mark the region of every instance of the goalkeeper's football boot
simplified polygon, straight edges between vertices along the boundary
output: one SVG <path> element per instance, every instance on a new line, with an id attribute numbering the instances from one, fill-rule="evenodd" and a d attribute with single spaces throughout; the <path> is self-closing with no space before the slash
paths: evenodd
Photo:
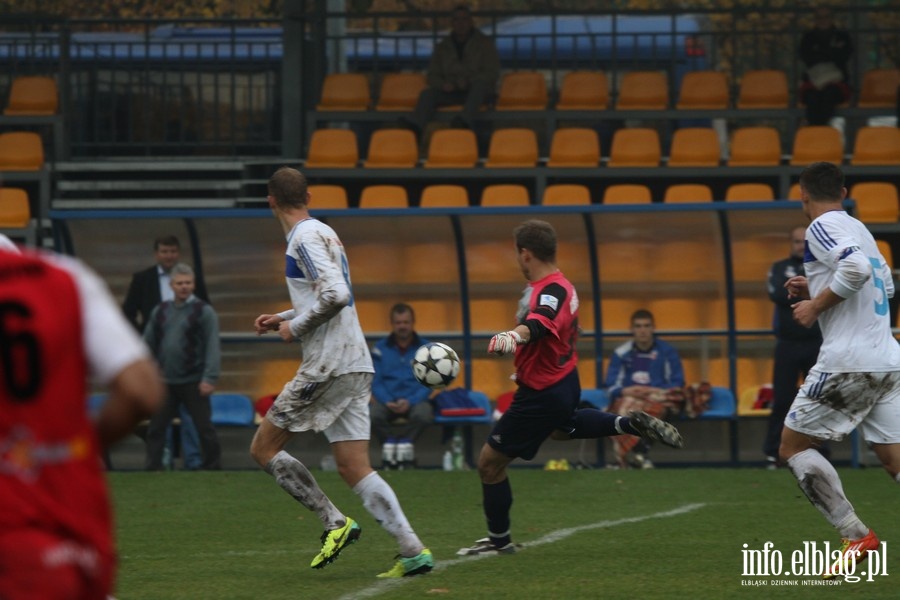
<path id="1" fill-rule="evenodd" d="M 377 575 L 378 578 L 398 578 L 425 574 L 429 572 L 433 569 L 434 563 L 432 554 L 430 550 L 426 548 L 417 555 L 413 557 L 407 558 L 397 555 L 397 561 L 392 568 L 388 571 Z"/>
<path id="2" fill-rule="evenodd" d="M 322 568 L 336 560 L 344 548 L 359 539 L 361 532 L 360 526 L 352 519 L 347 517 L 345 525 L 337 529 L 331 530 L 327 530 L 322 534 L 321 539 L 323 545 L 321 551 L 313 559 L 310 566 L 317 569 Z"/>
<path id="3" fill-rule="evenodd" d="M 642 411 L 630 411 L 628 415 L 631 427 L 636 430 L 643 439 L 650 441 L 658 441 L 668 446 L 675 448 L 683 448 L 683 438 L 679 431 L 672 425 L 648 414 Z"/>
<path id="4" fill-rule="evenodd" d="M 880 542 L 874 531 L 870 529 L 866 536 L 858 540 L 842 539 L 841 552 L 840 556 L 823 575 L 823 579 L 832 579 L 852 573 L 856 573 L 856 567 L 870 551 L 874 551 L 878 549 Z"/>
<path id="5" fill-rule="evenodd" d="M 490 539 L 486 537 L 478 540 L 470 547 L 460 549 L 456 554 L 464 556 L 468 555 L 491 554 L 512 554 L 516 553 L 516 545 L 510 542 L 504 546 L 500 547 L 495 546 Z"/>

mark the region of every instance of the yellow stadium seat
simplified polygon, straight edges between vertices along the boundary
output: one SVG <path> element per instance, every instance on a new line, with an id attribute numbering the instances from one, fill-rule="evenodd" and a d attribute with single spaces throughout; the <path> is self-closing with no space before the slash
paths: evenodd
<path id="1" fill-rule="evenodd" d="M 782 108 L 787 108 L 789 100 L 787 77 L 783 71 L 773 70 L 751 70 L 744 73 L 741 79 L 737 108 L 741 109 Z"/>
<path id="2" fill-rule="evenodd" d="M 52 77 L 40 76 L 21 76 L 14 79 L 11 86 L 8 103 L 4 111 L 5 115 L 52 115 L 57 113 L 59 101 L 56 81 Z"/>
<path id="3" fill-rule="evenodd" d="M 863 74 L 863 79 L 857 106 L 861 108 L 895 108 L 897 100 L 897 91 L 900 84 L 900 69 L 870 69 Z"/>
<path id="4" fill-rule="evenodd" d="M 368 168 L 414 168 L 418 160 L 418 149 L 415 135 L 412 131 L 405 129 L 382 129 L 374 132 L 370 140 L 368 156 L 364 166 Z"/>
<path id="5" fill-rule="evenodd" d="M 774 193 L 771 185 L 760 183 L 744 183 L 740 184 L 732 184 L 726 189 L 725 201 L 761 201 L 774 200 Z"/>
<path id="6" fill-rule="evenodd" d="M 600 161 L 600 145 L 598 136 L 595 130 L 586 128 L 559 128 L 554 131 L 551 143 L 550 154 L 547 164 L 548 167 L 585 167 L 590 168 L 598 166 Z"/>
<path id="7" fill-rule="evenodd" d="M 537 163 L 538 155 L 537 137 L 533 130 L 522 128 L 508 128 L 494 131 L 491 137 L 487 159 L 484 167 L 493 168 L 535 167 Z"/>
<path id="8" fill-rule="evenodd" d="M 843 159 L 843 149 L 840 133 L 835 129 L 829 126 L 805 126 L 799 128 L 795 134 L 790 164 L 796 166 L 805 166 L 818 161 L 829 162 L 840 165 Z"/>
<path id="9" fill-rule="evenodd" d="M 663 202 L 668 204 L 681 203 L 709 202 L 713 201 L 713 196 L 711 188 L 704 184 L 672 184 L 666 189 Z"/>
<path id="10" fill-rule="evenodd" d="M 739 329 L 771 329 L 773 322 L 773 304 L 767 296 L 763 295 L 759 297 L 737 297 L 735 300 L 735 315 L 736 327 Z M 756 280 L 761 281 L 765 280 L 768 271 L 763 271 L 758 276 Z"/>
<path id="11" fill-rule="evenodd" d="M 679 129 L 674 133 L 669 157 L 668 166 L 673 167 L 715 167 L 719 165 L 720 157 L 720 147 L 717 132 L 711 128 L 695 128 L 691 127 Z"/>
<path id="12" fill-rule="evenodd" d="M 346 191 L 342 186 L 326 184 L 308 185 L 308 191 L 310 195 L 310 208 L 314 210 L 317 209 L 343 209 L 348 208 L 348 199 Z"/>
<path id="13" fill-rule="evenodd" d="M 378 111 L 411 111 L 415 108 L 420 94 L 427 86 L 425 75 L 420 73 L 391 73 L 384 76 L 381 82 L 378 101 L 375 108 Z"/>
<path id="14" fill-rule="evenodd" d="M 357 73 L 338 73 L 326 75 L 323 85 L 320 101 L 316 108 L 319 111 L 364 111 L 368 109 L 371 101 L 368 77 Z"/>
<path id="15" fill-rule="evenodd" d="M 682 80 L 679 98 L 675 108 L 682 109 L 727 109 L 729 102 L 729 92 L 727 79 L 724 73 L 717 71 L 690 71 L 685 74 Z"/>
<path id="16" fill-rule="evenodd" d="M 862 127 L 857 132 L 850 164 L 855 165 L 900 165 L 900 130 L 896 127 Z"/>
<path id="17" fill-rule="evenodd" d="M 401 186 L 393 185 L 370 185 L 363 189 L 360 197 L 359 208 L 405 208 L 409 207 L 408 196 L 406 189 Z"/>
<path id="18" fill-rule="evenodd" d="M 632 71 L 624 75 L 622 81 L 616 106 L 617 110 L 663 110 L 667 108 L 669 103 L 668 87 L 665 73 L 657 71 Z"/>
<path id="19" fill-rule="evenodd" d="M 706 328 L 705 321 L 706 311 L 702 302 L 696 299 L 688 298 L 658 298 L 650 301 L 647 307 L 654 315 L 655 326 L 660 329 L 677 330 Z"/>
<path id="20" fill-rule="evenodd" d="M 498 97 L 494 108 L 499 111 L 520 110 L 545 110 L 548 103 L 548 96 L 546 82 L 543 73 L 527 71 L 508 73 L 502 77 Z"/>
<path id="21" fill-rule="evenodd" d="M 591 196 L 590 191 L 586 186 L 579 184 L 551 184 L 545 188 L 542 199 L 542 205 L 591 205 Z"/>
<path id="22" fill-rule="evenodd" d="M 772 408 L 765 408 L 755 409 L 753 407 L 758 397 L 761 386 L 755 385 L 746 388 L 741 392 L 738 404 L 737 411 L 738 416 L 749 417 L 756 416 L 765 417 L 771 415 Z"/>
<path id="23" fill-rule="evenodd" d="M 799 183 L 795 183 L 790 186 L 788 194 L 788 200 L 801 200 L 801 189 Z"/>
<path id="24" fill-rule="evenodd" d="M 486 186 L 482 192 L 480 206 L 526 206 L 530 204 L 529 192 L 525 186 L 517 184 L 496 184 Z"/>
<path id="25" fill-rule="evenodd" d="M 439 129 L 432 134 L 429 144 L 428 155 L 423 167 L 430 168 L 470 168 L 475 166 L 478 160 L 477 140 L 474 131 L 466 129 Z"/>
<path id="26" fill-rule="evenodd" d="M 30 205 L 28 196 L 25 190 L 18 188 L 9 188 L 5 187 L 0 189 L 0 227 L 5 228 L 22 228 L 26 227 L 31 219 Z"/>
<path id="27" fill-rule="evenodd" d="M 694 241 L 681 240 L 666 242 L 658 245 L 657 249 L 658 257 L 650 269 L 651 281 L 672 282 L 683 282 L 719 280 L 722 272 L 711 260 L 712 252 L 717 251 L 714 243 L 710 241 Z"/>
<path id="28" fill-rule="evenodd" d="M 858 218 L 865 223 L 896 223 L 900 217 L 900 201 L 898 197 L 897 187 L 893 183 L 887 182 L 861 182 L 853 185 L 850 190 L 849 197 L 855 200 Z"/>
<path id="29" fill-rule="evenodd" d="M 0 134 L 0 171 L 30 171 L 42 169 L 44 163 L 44 153 L 41 138 L 37 133 L 29 132 L 8 132 Z"/>
<path id="30" fill-rule="evenodd" d="M 730 148 L 730 156 L 727 162 L 728 166 L 779 166 L 781 159 L 781 144 L 778 131 L 773 127 L 745 127 L 736 130 L 732 137 Z"/>
<path id="31" fill-rule="evenodd" d="M 356 134 L 352 130 L 344 129 L 320 129 L 313 132 L 310 143 L 310 147 L 305 167 L 310 168 L 352 168 L 356 166 L 359 159 Z"/>
<path id="32" fill-rule="evenodd" d="M 602 201 L 603 205 L 634 204 L 648 204 L 652 202 L 652 195 L 650 190 L 647 186 L 639 184 L 614 184 L 609 186 L 605 189 Z"/>
<path id="33" fill-rule="evenodd" d="M 564 76 L 560 92 L 559 100 L 556 105 L 556 110 L 606 110 L 609 100 L 608 81 L 605 71 L 571 71 Z"/>
<path id="34" fill-rule="evenodd" d="M 877 246 L 889 269 L 893 270 L 893 252 L 890 243 L 885 240 L 880 239 L 876 241 Z"/>
<path id="35" fill-rule="evenodd" d="M 655 129 L 645 128 L 628 128 L 617 130 L 614 134 L 608 167 L 658 167 L 661 157 L 659 135 Z"/>
<path id="36" fill-rule="evenodd" d="M 458 185 L 435 184 L 425 187 L 422 193 L 419 206 L 423 208 L 446 207 L 469 207 L 469 201 L 468 193 L 465 187 Z"/>

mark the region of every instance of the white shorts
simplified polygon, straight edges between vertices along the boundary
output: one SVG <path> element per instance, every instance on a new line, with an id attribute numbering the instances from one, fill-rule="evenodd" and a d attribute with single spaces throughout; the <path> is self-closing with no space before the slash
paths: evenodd
<path id="1" fill-rule="evenodd" d="M 370 436 L 369 404 L 371 397 L 371 373 L 350 373 L 321 382 L 309 381 L 299 374 L 286 384 L 265 417 L 276 426 L 293 432 L 312 431 L 324 433 L 329 442 L 368 440 Z"/>
<path id="2" fill-rule="evenodd" d="M 900 372 L 872 372 L 826 373 L 814 368 L 809 373 L 789 410 L 784 423 L 788 428 L 815 438 L 838 441 L 858 427 L 867 442 L 883 444 L 900 443 Z"/>

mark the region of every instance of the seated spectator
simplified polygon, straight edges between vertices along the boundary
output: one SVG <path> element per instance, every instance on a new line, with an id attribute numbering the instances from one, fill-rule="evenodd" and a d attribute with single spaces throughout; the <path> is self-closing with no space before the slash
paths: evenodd
<path id="1" fill-rule="evenodd" d="M 821 7 L 815 10 L 815 27 L 803 34 L 800 45 L 800 57 L 806 67 L 800 91 L 800 100 L 806 107 L 807 124 L 812 125 L 827 125 L 834 114 L 835 107 L 849 100 L 850 94 L 848 71 L 848 62 L 853 50 L 852 42 L 848 32 L 837 28 L 834 23 L 831 8 Z"/>
<path id="2" fill-rule="evenodd" d="M 680 411 L 684 398 L 684 388 L 685 384 L 681 360 L 675 348 L 666 342 L 657 338 L 654 333 L 654 318 L 650 310 L 640 309 L 633 313 L 630 320 L 633 339 L 616 348 L 610 360 L 605 385 L 611 404 L 610 412 L 620 415 L 626 415 L 631 411 L 642 411 L 664 420 L 670 418 Z M 653 468 L 652 462 L 647 458 L 648 447 L 636 436 L 622 435 L 612 438 L 619 467 Z"/>
<path id="3" fill-rule="evenodd" d="M 407 304 L 397 303 L 390 310 L 391 334 L 374 345 L 372 352 L 373 364 L 375 372 L 372 384 L 373 399 L 370 410 L 372 434 L 382 446 L 384 467 L 412 466 L 414 460 L 414 444 L 425 428 L 433 419 L 433 408 L 428 399 L 432 391 L 417 381 L 413 373 L 411 363 L 417 348 L 429 342 L 414 332 L 415 318 L 413 308 Z M 399 436 L 392 435 L 392 427 L 399 427 Z"/>
<path id="4" fill-rule="evenodd" d="M 460 4 L 453 10 L 451 33 L 434 47 L 427 74 L 428 87 L 421 92 L 412 119 L 403 121 L 420 136 L 428 123 L 433 117 L 438 107 L 452 105 L 463 105 L 462 114 L 454 118 L 453 125 L 459 127 L 472 128 L 476 113 L 482 105 L 493 100 L 500 71 L 499 57 L 493 40 L 476 28 L 469 7 Z"/>

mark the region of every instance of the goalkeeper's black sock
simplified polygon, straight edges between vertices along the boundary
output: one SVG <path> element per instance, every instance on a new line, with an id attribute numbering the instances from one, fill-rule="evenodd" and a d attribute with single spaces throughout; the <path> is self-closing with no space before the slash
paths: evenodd
<path id="1" fill-rule="evenodd" d="M 631 433 L 631 431 L 622 431 L 616 426 L 616 421 L 620 419 L 627 422 L 627 418 L 621 417 L 617 415 L 590 408 L 580 409 L 575 412 L 575 425 L 569 436 L 576 439 L 589 439 L 614 436 L 624 433 Z"/>
<path id="2" fill-rule="evenodd" d="M 496 548 L 501 548 L 509 544 L 511 540 L 509 512 L 512 504 L 512 493 L 508 477 L 501 482 L 494 484 L 482 483 L 483 495 L 483 505 L 488 528 L 489 537 Z"/>

